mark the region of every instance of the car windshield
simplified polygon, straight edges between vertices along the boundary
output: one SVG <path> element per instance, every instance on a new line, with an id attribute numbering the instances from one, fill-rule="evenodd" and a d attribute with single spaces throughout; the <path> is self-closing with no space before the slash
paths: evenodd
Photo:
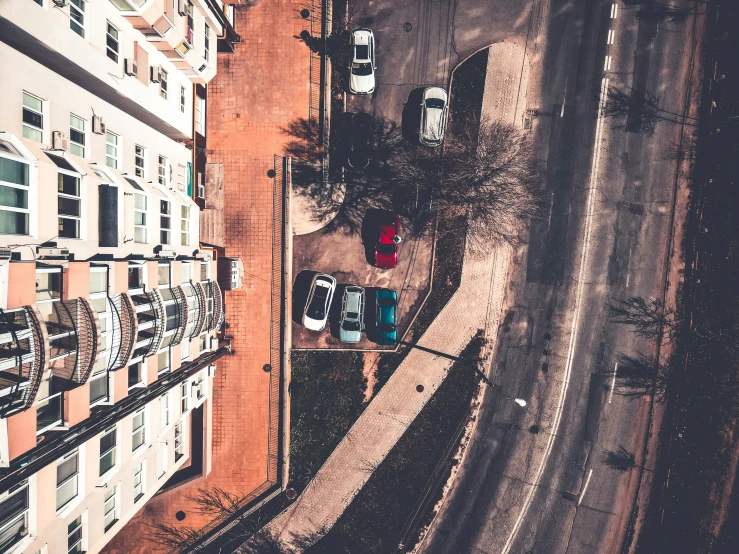
<path id="1" fill-rule="evenodd" d="M 427 108 L 436 109 L 443 109 L 445 105 L 444 101 L 440 99 L 431 98 L 426 100 L 426 106 Z"/>
<path id="2" fill-rule="evenodd" d="M 369 60 L 369 47 L 366 45 L 355 45 L 355 59 L 362 60 Z"/>
<path id="3" fill-rule="evenodd" d="M 354 321 L 345 321 L 342 325 L 345 331 L 359 331 L 360 329 L 360 325 L 358 322 Z"/>
<path id="4" fill-rule="evenodd" d="M 397 330 L 396 325 L 390 324 L 379 324 L 377 327 L 379 331 L 386 333 L 389 333 Z"/>
<path id="5" fill-rule="evenodd" d="M 369 63 L 352 63 L 352 74 L 360 76 L 367 76 L 372 74 L 372 65 Z"/>
<path id="6" fill-rule="evenodd" d="M 312 319 L 321 320 L 324 318 L 325 314 L 327 294 L 329 290 L 323 287 L 316 286 L 314 292 L 313 296 L 306 312 L 308 317 Z"/>
<path id="7" fill-rule="evenodd" d="M 383 244 L 381 243 L 377 245 L 377 252 L 384 255 L 390 255 L 395 253 L 396 251 L 396 245 L 394 244 Z"/>

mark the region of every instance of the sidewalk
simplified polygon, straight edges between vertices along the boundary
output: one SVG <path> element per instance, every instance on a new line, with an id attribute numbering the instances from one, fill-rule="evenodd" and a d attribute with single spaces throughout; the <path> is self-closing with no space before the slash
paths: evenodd
<path id="1" fill-rule="evenodd" d="M 444 380 L 451 364 L 449 360 L 414 349 L 407 356 L 389 380 L 359 418 L 295 503 L 266 527 L 287 548 L 298 551 L 316 540 L 332 527 Z M 457 356 L 480 328 L 484 329 L 489 340 L 494 341 L 501 315 L 512 251 L 508 246 L 498 246 L 481 255 L 466 249 L 459 289 L 419 341 L 419 345 Z M 528 63 L 521 49 L 506 43 L 500 43 L 490 48 L 490 59 L 498 60 L 488 69 L 506 77 L 499 80 L 487 78 L 483 115 L 492 119 L 521 123 L 525 104 L 525 87 L 528 80 Z M 248 543 L 238 552 L 250 552 Z M 490 351 L 495 351 L 495 344 L 489 344 Z"/>
<path id="2" fill-rule="evenodd" d="M 262 370 L 270 361 L 271 282 L 273 271 L 272 226 L 282 222 L 273 218 L 275 180 L 267 171 L 275 169 L 275 156 L 284 155 L 288 137 L 284 131 L 290 122 L 309 115 L 309 50 L 296 38 L 308 23 L 299 14 L 305 3 L 299 0 L 270 0 L 253 7 L 235 7 L 235 25 L 242 42 L 236 44 L 235 54 L 218 54 L 218 76 L 209 84 L 207 122 L 209 162 L 223 165 L 225 188 L 225 246 L 227 255 L 242 258 L 245 271 L 243 289 L 226 293 L 226 335 L 231 336 L 234 355 L 225 357 L 218 364 L 212 403 L 212 452 L 209 474 L 154 497 L 109 544 L 106 552 L 149 552 L 161 549 L 144 540 L 153 522 L 199 529 L 210 521 L 210 516 L 198 515 L 186 497 L 201 488 L 219 487 L 235 495 L 242 496 L 267 488 L 276 481 L 276 459 L 268 460 L 269 443 L 270 374 Z M 186 518 L 179 523 L 174 514 L 181 510 Z M 280 295 L 279 280 L 273 293 Z"/>

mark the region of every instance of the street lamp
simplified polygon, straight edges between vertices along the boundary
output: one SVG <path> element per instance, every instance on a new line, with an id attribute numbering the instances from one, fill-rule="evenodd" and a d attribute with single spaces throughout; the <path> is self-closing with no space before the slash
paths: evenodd
<path id="1" fill-rule="evenodd" d="M 469 362 L 459 357 L 448 354 L 425 347 L 415 344 L 400 340 L 396 340 L 396 344 L 402 344 L 410 347 L 455 361 L 471 365 L 474 370 L 480 377 L 485 384 L 503 396 L 511 400 L 520 407 L 525 408 L 527 404 L 525 400 L 520 398 L 516 398 L 507 394 L 491 382 L 481 370 L 474 364 L 469 364 Z"/>

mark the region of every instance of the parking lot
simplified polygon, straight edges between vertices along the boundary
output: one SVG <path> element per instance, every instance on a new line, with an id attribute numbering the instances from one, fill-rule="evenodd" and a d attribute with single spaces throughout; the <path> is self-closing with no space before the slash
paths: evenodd
<path id="1" fill-rule="evenodd" d="M 432 256 L 432 242 L 430 236 L 419 239 L 406 239 L 403 233 L 404 223 L 401 217 L 401 235 L 405 238 L 398 248 L 398 264 L 394 269 L 384 270 L 371 265 L 370 245 L 365 246 L 362 242 L 363 231 L 352 232 L 320 230 L 293 238 L 293 348 L 300 349 L 332 348 L 337 349 L 393 349 L 393 346 L 380 346 L 369 339 L 373 335 L 375 312 L 375 292 L 381 288 L 396 290 L 398 297 L 398 307 L 397 314 L 398 338 L 402 338 L 428 291 Z M 302 326 L 301 320 L 309 291 L 311 281 L 316 272 L 332 275 L 337 281 L 337 286 L 330 309 L 328 323 L 322 332 L 311 331 Z M 359 344 L 347 344 L 339 340 L 338 328 L 343 290 L 348 285 L 358 285 L 366 289 L 365 331 Z"/>

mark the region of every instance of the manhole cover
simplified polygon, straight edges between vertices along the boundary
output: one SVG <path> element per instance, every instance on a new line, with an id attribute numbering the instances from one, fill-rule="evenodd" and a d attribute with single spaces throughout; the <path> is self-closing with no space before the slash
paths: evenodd
<path id="1" fill-rule="evenodd" d="M 302 9 L 300 12 L 301 17 L 305 19 L 307 19 L 310 15 L 310 11 L 307 9 Z"/>
<path id="2" fill-rule="evenodd" d="M 405 22 L 403 25 L 403 27 L 404 31 L 408 33 L 409 32 L 411 31 L 413 27 L 411 23 L 409 22 Z"/>
<path id="3" fill-rule="evenodd" d="M 416 387 L 417 392 L 423 392 L 424 390 L 424 386 L 420 384 Z"/>
<path id="4" fill-rule="evenodd" d="M 272 368 L 273 367 L 269 364 L 264 364 L 263 369 L 264 372 L 267 373 L 271 372 Z"/>
<path id="5" fill-rule="evenodd" d="M 286 498 L 291 501 L 295 499 L 297 496 L 297 492 L 292 488 L 287 488 L 285 491 Z"/>
<path id="6" fill-rule="evenodd" d="M 181 511 L 177 511 L 175 515 L 177 520 L 180 521 L 184 520 L 186 518 L 186 514 L 185 512 L 180 510 Z"/>

